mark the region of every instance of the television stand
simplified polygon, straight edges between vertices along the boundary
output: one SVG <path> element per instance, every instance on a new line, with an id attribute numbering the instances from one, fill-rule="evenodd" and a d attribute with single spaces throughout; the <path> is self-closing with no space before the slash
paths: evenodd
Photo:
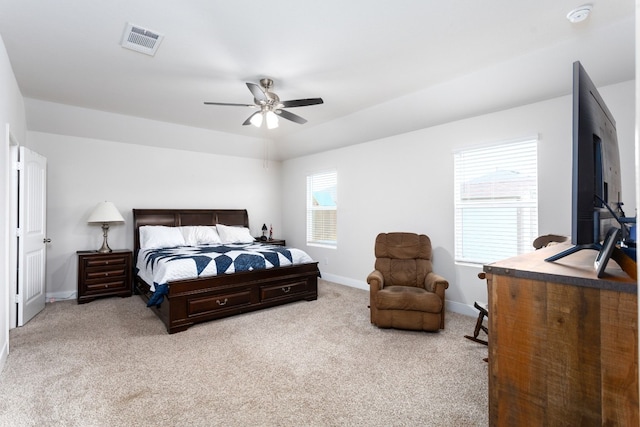
<path id="1" fill-rule="evenodd" d="M 617 247 L 614 247 L 611 253 L 610 258 L 617 262 L 621 269 L 631 277 L 632 279 L 637 280 L 637 262 L 621 249 Z M 592 249 L 598 251 L 602 250 L 603 246 L 599 244 L 585 244 L 583 245 L 576 245 L 549 257 L 545 258 L 544 261 L 549 262 L 555 261 L 585 249 Z"/>
<path id="2" fill-rule="evenodd" d="M 594 244 L 590 244 L 576 245 L 571 247 L 559 253 L 544 259 L 544 261 L 551 262 L 556 261 L 567 256 L 582 250 L 588 249 L 592 249 L 598 251 L 602 250 L 602 245 L 593 243 Z"/>

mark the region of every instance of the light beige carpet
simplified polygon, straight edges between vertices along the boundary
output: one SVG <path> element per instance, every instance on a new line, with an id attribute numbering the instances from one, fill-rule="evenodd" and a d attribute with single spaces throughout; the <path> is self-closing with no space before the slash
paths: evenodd
<path id="1" fill-rule="evenodd" d="M 174 335 L 167 334 L 163 324 L 138 297 L 101 299 L 81 306 L 72 301 L 51 303 L 26 326 L 10 331 L 10 354 L 0 378 L 0 426 L 454 426 L 487 426 L 488 416 L 486 347 L 462 338 L 472 332 L 476 319 L 448 312 L 445 331 L 430 333 L 379 329 L 369 324 L 368 292 L 320 280 L 318 301 L 300 302 L 203 324 Z"/>

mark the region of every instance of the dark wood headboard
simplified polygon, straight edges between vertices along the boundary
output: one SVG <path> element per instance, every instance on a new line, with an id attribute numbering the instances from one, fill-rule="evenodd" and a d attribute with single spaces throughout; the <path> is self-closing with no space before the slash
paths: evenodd
<path id="1" fill-rule="evenodd" d="M 133 209 L 134 241 L 134 254 L 137 254 L 139 247 L 139 227 L 146 225 L 185 226 L 224 224 L 224 225 L 249 227 L 248 214 L 246 209 Z"/>

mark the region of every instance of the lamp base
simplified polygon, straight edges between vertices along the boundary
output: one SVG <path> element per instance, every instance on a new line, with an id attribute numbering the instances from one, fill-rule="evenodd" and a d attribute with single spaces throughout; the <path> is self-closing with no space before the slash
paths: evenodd
<path id="1" fill-rule="evenodd" d="M 103 253 L 109 253 L 113 250 L 109 247 L 107 239 L 108 235 L 109 224 L 107 223 L 103 223 L 102 227 L 103 231 L 103 242 L 102 247 L 96 252 Z"/>

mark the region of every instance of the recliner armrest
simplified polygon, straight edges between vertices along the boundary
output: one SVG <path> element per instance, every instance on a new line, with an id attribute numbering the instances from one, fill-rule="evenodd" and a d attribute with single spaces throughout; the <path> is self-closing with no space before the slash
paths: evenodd
<path id="1" fill-rule="evenodd" d="M 449 285 L 447 280 L 443 277 L 433 272 L 429 272 L 425 278 L 425 289 L 429 291 L 438 294 L 444 301 L 444 290 L 448 288 Z"/>
<path id="2" fill-rule="evenodd" d="M 381 272 L 377 270 L 375 270 L 369 274 L 367 278 L 367 283 L 370 285 L 371 291 L 377 291 L 383 289 L 384 285 L 384 278 Z"/>

